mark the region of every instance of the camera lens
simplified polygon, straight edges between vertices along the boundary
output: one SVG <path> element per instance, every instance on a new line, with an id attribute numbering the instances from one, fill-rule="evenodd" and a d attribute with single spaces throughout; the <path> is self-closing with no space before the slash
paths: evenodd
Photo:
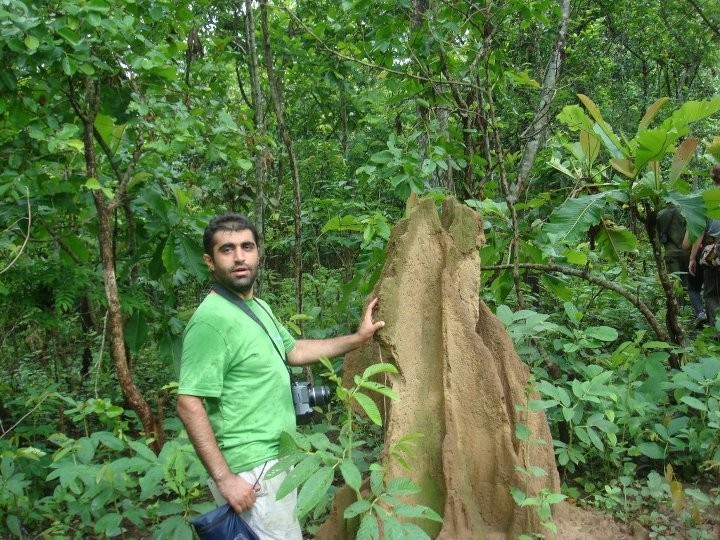
<path id="1" fill-rule="evenodd" d="M 308 388 L 309 403 L 313 406 L 323 406 L 330 402 L 330 389 L 326 386 L 318 386 L 316 387 Z"/>

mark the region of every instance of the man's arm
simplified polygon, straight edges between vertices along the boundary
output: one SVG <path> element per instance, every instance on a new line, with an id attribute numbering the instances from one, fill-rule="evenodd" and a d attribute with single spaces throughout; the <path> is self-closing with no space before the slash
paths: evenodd
<path id="1" fill-rule="evenodd" d="M 697 255 L 703 240 L 704 236 L 704 230 L 692 245 L 689 262 L 688 270 L 691 276 L 695 276 L 697 268 Z"/>
<path id="2" fill-rule="evenodd" d="M 239 513 L 251 508 L 255 501 L 255 492 L 252 485 L 242 478 L 231 471 L 219 448 L 201 397 L 182 394 L 177 397 L 177 413 L 185 426 L 192 444 L 206 469 L 215 482 L 221 494 L 235 511 Z"/>
<path id="3" fill-rule="evenodd" d="M 373 322 L 372 315 L 378 304 L 378 298 L 371 301 L 367 308 L 356 332 L 348 335 L 325 339 L 315 340 L 297 340 L 295 346 L 288 354 L 288 363 L 292 365 L 303 365 L 317 361 L 322 357 L 333 358 L 344 354 L 359 347 L 373 337 L 376 331 L 386 324 L 382 321 Z"/>

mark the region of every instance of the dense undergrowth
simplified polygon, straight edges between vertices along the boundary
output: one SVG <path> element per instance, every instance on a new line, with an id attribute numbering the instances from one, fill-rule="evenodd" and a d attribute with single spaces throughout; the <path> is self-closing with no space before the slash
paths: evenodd
<path id="1" fill-rule="evenodd" d="M 619 304 L 604 321 L 595 320 L 577 307 L 591 297 L 596 304 L 614 300 L 579 288 L 574 303 L 568 300 L 548 314 L 529 310 L 513 312 L 502 304 L 495 310 L 510 333 L 521 356 L 530 366 L 537 395 L 529 406 L 547 413 L 564 494 L 576 505 L 596 508 L 626 522 L 642 525 L 653 538 L 713 538 L 718 529 L 720 454 L 720 345 L 715 328 L 695 331 L 684 349 L 654 340 L 643 330 L 621 322 L 632 314 Z M 32 370 L 31 353 L 17 362 L 13 377 L 2 384 L 3 399 L 0 474 L 0 536 L 12 538 L 192 538 L 187 519 L 211 507 L 204 484 L 206 475 L 173 412 L 174 369 L 150 350 L 141 372 L 149 374 L 144 383 L 165 399 L 166 444 L 158 456 L 150 450 L 133 413 L 122 402 L 109 369 L 102 369 L 79 391 L 71 391 L 49 371 Z M 322 338 L 325 332 L 346 331 L 358 314 L 340 314 L 332 308 L 340 299 L 340 280 L 331 272 L 321 272 L 310 279 L 306 318 L 289 318 L 282 298 L 290 298 L 288 283 L 272 283 L 273 299 L 281 316 L 293 326 L 302 323 Z M 380 443 L 378 429 L 364 419 L 353 426 L 363 444 L 352 450 L 364 475 L 375 461 Z M 326 518 L 335 488 L 342 477 L 338 471 L 334 484 L 304 520 L 308 533 Z M 345 419 L 339 401 L 319 431 L 331 435 Z M 682 369 L 669 369 L 668 360 L 672 353 L 682 358 Z M 560 374 L 551 375 L 550 364 L 557 364 Z"/>

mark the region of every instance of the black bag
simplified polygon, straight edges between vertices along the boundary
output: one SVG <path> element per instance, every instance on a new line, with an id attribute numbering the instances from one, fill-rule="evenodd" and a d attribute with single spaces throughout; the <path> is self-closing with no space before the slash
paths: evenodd
<path id="1" fill-rule="evenodd" d="M 227 503 L 215 509 L 202 515 L 191 522 L 197 534 L 201 540 L 260 540 L 256 533 L 249 526 L 242 517 L 233 510 Z"/>

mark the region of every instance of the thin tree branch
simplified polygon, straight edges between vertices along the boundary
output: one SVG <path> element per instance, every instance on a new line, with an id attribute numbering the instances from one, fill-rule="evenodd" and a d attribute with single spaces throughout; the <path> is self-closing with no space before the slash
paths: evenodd
<path id="1" fill-rule="evenodd" d="M 604 279 L 588 274 L 586 271 L 553 264 L 519 263 L 516 265 L 520 268 L 545 272 L 555 272 L 583 279 L 591 283 L 620 294 L 624 298 L 637 308 L 645 318 L 660 341 L 671 342 L 669 336 L 648 306 L 640 299 L 638 295 L 617 284 Z M 514 265 L 506 264 L 502 265 L 484 266 L 481 269 L 485 271 L 494 270 L 504 270 L 514 268 Z"/>
<path id="2" fill-rule="evenodd" d="M 24 251 L 26 247 L 30 237 L 31 226 L 32 220 L 32 214 L 29 195 L 29 191 L 26 185 L 25 190 L 26 190 L 27 212 L 28 213 L 27 220 L 27 231 L 23 242 L 20 249 L 16 255 L 4 269 L 0 270 L 0 274 L 2 274 L 11 268 L 17 261 Z"/>

